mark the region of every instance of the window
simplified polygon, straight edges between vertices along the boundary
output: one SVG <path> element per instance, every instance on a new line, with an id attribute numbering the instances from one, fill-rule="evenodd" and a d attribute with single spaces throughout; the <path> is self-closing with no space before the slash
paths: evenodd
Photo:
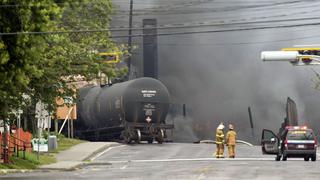
<path id="1" fill-rule="evenodd" d="M 266 140 L 271 140 L 271 139 L 276 137 L 274 133 L 273 132 L 268 130 L 264 130 L 263 133 L 263 139 Z"/>
<path id="2" fill-rule="evenodd" d="M 308 130 L 290 130 L 289 132 L 288 130 L 287 139 L 290 140 L 314 140 L 314 137 L 312 131 Z"/>

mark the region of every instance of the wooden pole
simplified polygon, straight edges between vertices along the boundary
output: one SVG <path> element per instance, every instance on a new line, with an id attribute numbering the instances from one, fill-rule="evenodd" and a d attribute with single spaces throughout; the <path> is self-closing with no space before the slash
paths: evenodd
<path id="1" fill-rule="evenodd" d="M 68 133 L 67 131 L 68 135 L 68 138 L 70 138 L 70 119 L 67 120 L 68 122 L 67 121 L 68 125 Z"/>
<path id="2" fill-rule="evenodd" d="M 58 119 L 56 119 L 54 120 L 55 126 L 55 132 L 57 135 L 58 131 Z"/>
<path id="3" fill-rule="evenodd" d="M 74 138 L 74 132 L 73 121 L 75 120 L 71 119 L 70 118 L 71 124 L 71 138 Z"/>

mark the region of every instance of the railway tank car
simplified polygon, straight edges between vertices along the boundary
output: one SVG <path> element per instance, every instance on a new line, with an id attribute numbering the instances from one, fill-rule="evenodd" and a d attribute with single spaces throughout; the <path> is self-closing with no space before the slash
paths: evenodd
<path id="1" fill-rule="evenodd" d="M 170 103 L 170 96 L 166 86 L 157 79 L 146 77 L 136 79 L 111 85 L 86 87 L 79 90 L 79 98 L 77 104 L 78 118 L 76 124 L 76 135 L 81 138 L 91 140 L 97 140 L 122 139 L 127 143 L 134 142 L 139 143 L 143 140 L 152 143 L 154 139 L 161 144 L 166 136 L 166 130 L 174 128 L 172 124 L 166 124 L 165 120 L 167 115 Z"/>

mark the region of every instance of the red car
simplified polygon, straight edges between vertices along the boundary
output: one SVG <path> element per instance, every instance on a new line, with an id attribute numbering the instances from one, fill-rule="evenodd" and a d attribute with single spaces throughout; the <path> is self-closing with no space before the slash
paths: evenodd
<path id="1" fill-rule="evenodd" d="M 263 154 L 272 154 L 276 155 L 276 160 L 279 161 L 281 160 L 286 161 L 288 157 L 303 157 L 305 161 L 309 161 L 309 159 L 316 162 L 317 141 L 312 129 L 310 129 L 305 126 L 287 126 L 286 128 L 279 137 L 275 135 L 272 131 L 264 129 L 262 133 L 262 138 L 261 142 L 262 150 Z"/>

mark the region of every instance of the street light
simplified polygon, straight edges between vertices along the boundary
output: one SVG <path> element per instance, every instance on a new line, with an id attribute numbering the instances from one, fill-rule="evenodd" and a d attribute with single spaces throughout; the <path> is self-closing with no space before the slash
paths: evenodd
<path id="1" fill-rule="evenodd" d="M 297 51 L 264 51 L 262 52 L 261 53 L 261 59 L 264 61 L 283 61 L 296 62 L 298 58 L 299 54 Z"/>
<path id="2" fill-rule="evenodd" d="M 282 49 L 282 51 L 265 51 L 261 52 L 261 59 L 264 61 L 285 61 L 289 62 L 293 65 L 297 66 L 312 65 L 320 65 L 320 57 L 319 52 L 320 52 L 320 48 L 316 48 L 319 49 L 319 50 L 309 50 L 309 48 L 284 48 L 286 49 Z"/>

